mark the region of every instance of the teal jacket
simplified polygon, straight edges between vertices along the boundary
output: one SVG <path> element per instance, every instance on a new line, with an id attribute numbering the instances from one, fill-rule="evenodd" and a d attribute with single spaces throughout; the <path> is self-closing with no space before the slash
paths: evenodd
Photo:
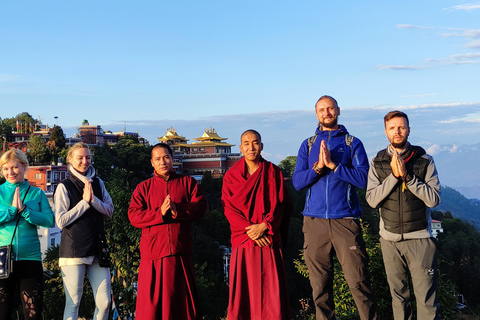
<path id="1" fill-rule="evenodd" d="M 26 207 L 21 215 L 13 243 L 14 260 L 30 260 L 41 261 L 40 243 L 37 231 L 37 225 L 48 228 L 54 226 L 54 215 L 45 194 L 41 189 L 31 186 L 23 202 Z M 11 244 L 10 243 L 18 217 L 16 208 L 11 205 L 16 187 L 20 186 L 20 196 L 22 201 L 29 186 L 28 181 L 13 184 L 7 181 L 0 186 L 0 246 Z"/>

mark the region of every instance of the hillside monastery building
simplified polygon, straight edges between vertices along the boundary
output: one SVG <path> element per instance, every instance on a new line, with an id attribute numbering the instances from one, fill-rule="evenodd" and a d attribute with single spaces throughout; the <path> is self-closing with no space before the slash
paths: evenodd
<path id="1" fill-rule="evenodd" d="M 212 177 L 217 178 L 223 176 L 227 170 L 233 166 L 242 156 L 238 153 L 232 153 L 231 148 L 233 145 L 226 142 L 227 138 L 223 138 L 218 135 L 215 129 L 207 127 L 201 137 L 194 138 L 195 141 L 189 144 L 187 139 L 183 136 L 178 134 L 175 128 L 168 128 L 164 136 L 158 138 L 159 141 L 168 144 L 174 152 L 174 168 L 178 172 L 193 176 L 195 179 L 200 180 L 204 172 L 211 171 Z"/>

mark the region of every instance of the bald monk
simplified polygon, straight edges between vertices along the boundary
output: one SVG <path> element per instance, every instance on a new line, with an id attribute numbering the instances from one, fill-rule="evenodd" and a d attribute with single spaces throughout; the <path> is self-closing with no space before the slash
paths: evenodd
<path id="1" fill-rule="evenodd" d="M 243 157 L 225 174 L 222 192 L 222 200 L 225 215 L 230 223 L 231 233 L 232 252 L 230 265 L 228 319 L 233 320 L 275 319 L 273 320 L 290 319 L 287 287 L 282 250 L 282 240 L 286 241 L 286 232 L 291 212 L 291 202 L 284 183 L 283 176 L 279 168 L 261 157 L 263 147 L 260 134 L 254 130 L 247 130 L 242 134 L 240 147 Z"/>

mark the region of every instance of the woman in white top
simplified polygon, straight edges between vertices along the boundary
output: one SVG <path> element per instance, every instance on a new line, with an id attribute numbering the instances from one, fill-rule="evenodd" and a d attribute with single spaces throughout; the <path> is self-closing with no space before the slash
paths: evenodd
<path id="1" fill-rule="evenodd" d="M 77 320 L 83 290 L 84 277 L 86 270 L 93 292 L 96 306 L 93 320 L 107 320 L 111 299 L 110 268 L 102 264 L 101 242 L 105 242 L 105 231 L 103 221 L 104 217 L 111 218 L 113 211 L 113 204 L 111 198 L 105 188 L 103 181 L 95 176 L 95 170 L 91 165 L 91 154 L 87 145 L 81 142 L 71 146 L 66 159 L 69 164 L 67 178 L 58 185 L 54 195 L 56 224 L 62 231 L 59 262 L 66 295 L 66 302 L 63 320 Z"/>

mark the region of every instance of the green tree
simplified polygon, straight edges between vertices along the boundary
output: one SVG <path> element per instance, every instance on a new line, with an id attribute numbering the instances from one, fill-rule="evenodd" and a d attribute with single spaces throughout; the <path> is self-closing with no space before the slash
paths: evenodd
<path id="1" fill-rule="evenodd" d="M 459 219 L 447 219 L 443 221 L 443 233 L 438 234 L 438 242 L 437 246 L 439 254 L 439 267 L 446 279 L 455 283 L 458 291 L 463 294 L 469 305 L 480 307 L 480 289 L 478 285 L 480 281 L 480 234 L 476 228 L 472 225 Z"/>
<path id="2" fill-rule="evenodd" d="M 27 155 L 30 163 L 35 165 L 48 163 L 50 159 L 50 155 L 48 147 L 45 145 L 42 135 L 37 135 L 31 134 L 28 141 L 27 146 Z"/>
<path id="3" fill-rule="evenodd" d="M 140 230 L 133 227 L 130 223 L 128 217 L 128 209 L 132 192 L 135 186 L 128 185 L 123 182 L 129 180 L 128 173 L 125 169 L 116 168 L 105 184 L 114 204 L 114 212 L 112 219 L 106 220 L 105 224 L 107 240 L 109 244 L 111 257 L 113 277 L 112 290 L 115 296 L 116 305 L 121 315 L 127 315 L 134 312 L 135 308 L 136 298 L 135 286 L 138 280 L 137 280 L 140 257 L 139 252 Z"/>
<path id="4" fill-rule="evenodd" d="M 296 164 L 297 156 L 289 156 L 282 160 L 280 161 L 279 166 L 282 170 L 283 173 L 285 177 L 292 177 L 295 169 Z"/>
<path id="5" fill-rule="evenodd" d="M 45 254 L 45 258 L 43 262 L 44 270 L 44 277 L 45 281 L 44 288 L 44 304 L 43 308 L 44 318 L 49 319 L 57 319 L 61 317 L 63 313 L 65 302 L 65 297 L 60 268 L 58 263 L 59 257 L 59 246 L 55 246 L 48 249 Z"/>
<path id="6" fill-rule="evenodd" d="M 9 122 L 1 119 L 3 118 L 0 118 L 0 143 L 2 143 L 2 147 L 1 145 L 0 148 L 3 147 L 3 142 L 6 141 L 10 141 L 10 139 L 12 132 L 12 127 L 7 123 Z"/>
<path id="7" fill-rule="evenodd" d="M 216 210 L 222 210 L 221 197 L 221 192 L 222 188 L 223 180 L 222 178 L 216 179 L 213 178 L 210 171 L 204 172 L 200 186 L 203 194 L 207 201 L 207 207 L 209 211 Z"/>
<path id="8" fill-rule="evenodd" d="M 62 128 L 59 126 L 55 126 L 51 131 L 49 140 L 46 145 L 49 149 L 52 156 L 52 160 L 58 161 L 58 154 L 61 150 L 65 148 L 66 142 Z"/>
<path id="9" fill-rule="evenodd" d="M 125 169 L 129 174 L 126 182 L 136 186 L 139 182 L 144 180 L 151 175 L 153 171 L 150 160 L 150 148 L 139 143 L 139 139 L 131 136 L 124 136 L 113 146 L 112 150 L 115 154 L 112 158 L 114 167 Z"/>
<path id="10" fill-rule="evenodd" d="M 34 126 L 36 125 L 38 121 L 34 119 L 33 118 L 28 112 L 23 112 L 13 117 L 15 118 L 5 118 L 4 121 L 11 128 L 16 130 L 17 126 L 17 121 L 21 126 L 21 131 L 25 133 L 25 125 L 27 125 L 27 131 L 30 130 L 30 125 Z"/>

